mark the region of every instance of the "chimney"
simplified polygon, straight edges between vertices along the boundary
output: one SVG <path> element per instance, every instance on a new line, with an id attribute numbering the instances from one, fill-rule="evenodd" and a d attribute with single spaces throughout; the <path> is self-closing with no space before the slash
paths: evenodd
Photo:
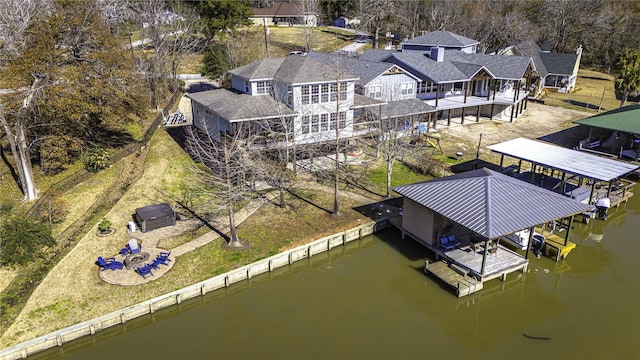
<path id="1" fill-rule="evenodd" d="M 444 48 L 438 47 L 431 47 L 430 52 L 430 58 L 438 62 L 442 62 L 444 59 Z"/>

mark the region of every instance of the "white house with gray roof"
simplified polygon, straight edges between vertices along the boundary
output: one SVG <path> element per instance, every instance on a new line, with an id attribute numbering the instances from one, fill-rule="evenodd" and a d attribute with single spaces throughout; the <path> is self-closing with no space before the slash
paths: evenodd
<path id="1" fill-rule="evenodd" d="M 216 134 L 223 132 L 233 134 L 237 128 L 234 124 L 240 122 L 253 122 L 251 128 L 258 129 L 257 121 L 274 120 L 282 124 L 292 124 L 289 128 L 281 130 L 287 132 L 289 141 L 298 144 L 307 144 L 331 141 L 336 139 L 336 132 L 340 138 L 349 138 L 353 136 L 354 102 L 354 88 L 358 77 L 307 57 L 294 55 L 285 58 L 263 59 L 229 71 L 231 75 L 231 89 L 223 89 L 200 92 L 186 95 L 192 100 L 194 126 Z"/>

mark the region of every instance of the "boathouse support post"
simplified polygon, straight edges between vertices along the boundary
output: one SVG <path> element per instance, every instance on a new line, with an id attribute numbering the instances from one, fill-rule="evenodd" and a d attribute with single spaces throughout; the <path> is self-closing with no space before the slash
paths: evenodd
<path id="1" fill-rule="evenodd" d="M 522 160 L 520 158 L 518 165 L 518 173 L 521 173 L 522 164 Z"/>
<path id="2" fill-rule="evenodd" d="M 485 273 L 485 269 L 486 261 L 488 253 L 489 240 L 487 239 L 485 242 L 483 256 L 481 268 L 481 275 L 484 275 Z"/>
<path id="3" fill-rule="evenodd" d="M 566 172 L 563 172 L 562 175 L 561 181 L 561 185 L 559 191 L 560 194 L 564 194 L 565 193 L 566 179 Z M 552 175 L 553 177 L 553 174 Z"/>
<path id="4" fill-rule="evenodd" d="M 500 161 L 500 166 L 502 169 L 503 165 L 504 159 L 504 154 L 501 154 Z"/>
<path id="5" fill-rule="evenodd" d="M 527 247 L 525 255 L 525 258 L 528 259 L 528 257 L 532 244 L 533 236 L 535 228 L 536 227 L 530 227 L 529 230 L 529 235 L 528 240 Z"/>
<path id="6" fill-rule="evenodd" d="M 611 197 L 610 196 L 611 190 L 613 183 L 613 179 L 609 181 L 607 192 L 607 198 Z"/>
<path id="7" fill-rule="evenodd" d="M 588 204 L 592 204 L 594 194 L 595 190 L 595 183 L 596 183 L 595 179 L 592 179 L 591 189 L 590 193 L 589 200 Z"/>
<path id="8" fill-rule="evenodd" d="M 447 126 L 450 126 L 451 124 L 451 109 L 448 110 L 448 115 Z"/>
<path id="9" fill-rule="evenodd" d="M 574 215 L 573 215 L 569 217 L 569 221 L 566 232 L 564 242 L 564 246 L 567 246 L 568 242 L 568 240 L 573 224 L 574 219 Z"/>

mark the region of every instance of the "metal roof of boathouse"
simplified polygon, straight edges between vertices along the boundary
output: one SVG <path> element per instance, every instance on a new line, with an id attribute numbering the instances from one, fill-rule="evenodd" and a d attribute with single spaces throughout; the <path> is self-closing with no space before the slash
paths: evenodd
<path id="1" fill-rule="evenodd" d="M 487 147 L 494 152 L 548 167 L 557 170 L 584 177 L 601 181 L 610 181 L 623 176 L 637 169 L 637 165 L 601 157 L 595 155 L 566 148 L 547 143 L 524 138 L 517 138 Z"/>
<path id="2" fill-rule="evenodd" d="M 559 194 L 486 168 L 484 168 L 419 183 L 395 187 L 395 191 L 402 195 L 487 239 L 494 239 L 534 226 L 590 210 L 590 206 Z"/>

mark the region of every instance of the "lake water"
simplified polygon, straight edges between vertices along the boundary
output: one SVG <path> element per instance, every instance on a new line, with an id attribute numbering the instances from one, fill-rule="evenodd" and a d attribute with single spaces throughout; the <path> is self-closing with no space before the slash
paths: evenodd
<path id="1" fill-rule="evenodd" d="M 570 240 L 578 245 L 565 260 L 557 263 L 549 258 L 532 258 L 527 273 L 511 273 L 505 283 L 498 279 L 488 282 L 480 292 L 461 299 L 422 272 L 425 257 L 430 256 L 429 252 L 408 238 L 402 241 L 397 230 L 388 230 L 276 271 L 161 311 L 31 357 L 35 359 L 159 359 L 194 358 L 245 359 L 249 358 L 374 359 L 440 357 L 446 359 L 625 359 L 640 358 L 640 335 L 637 327 L 640 322 L 640 242 L 640 194 L 621 207 L 610 209 L 608 221 L 593 220 L 587 225 L 576 222 Z M 524 335 L 551 339 L 531 339 Z"/>

